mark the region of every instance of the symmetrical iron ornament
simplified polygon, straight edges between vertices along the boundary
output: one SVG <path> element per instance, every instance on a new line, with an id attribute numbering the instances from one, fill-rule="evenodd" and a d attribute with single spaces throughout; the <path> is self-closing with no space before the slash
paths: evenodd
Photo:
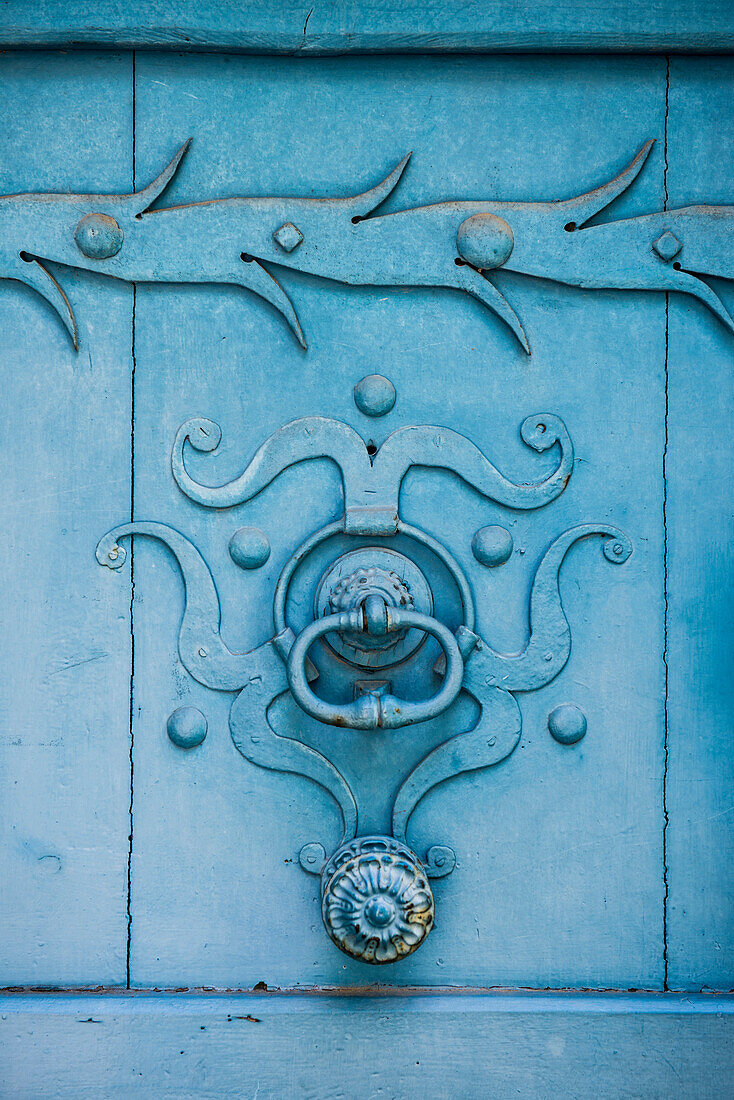
<path id="1" fill-rule="evenodd" d="M 307 343 L 290 299 L 267 265 L 272 264 L 351 285 L 450 287 L 465 291 L 500 316 L 529 354 L 530 347 L 520 319 L 486 273 L 500 269 L 582 288 L 678 291 L 698 298 L 733 332 L 734 321 L 703 275 L 734 279 L 733 206 L 699 205 L 595 224 L 588 223 L 633 183 L 655 142 L 649 141 L 619 176 L 583 195 L 555 202 L 446 201 L 384 214 L 374 213 L 396 187 L 410 158 L 408 153 L 385 179 L 363 194 L 339 198 L 206 198 L 167 208 L 152 208 L 175 174 L 189 145 L 187 140 L 158 178 L 140 192 L 118 195 L 88 194 L 19 194 L 0 197 L 0 278 L 20 280 L 46 298 L 60 315 L 77 346 L 77 327 L 71 303 L 45 264 L 47 260 L 133 282 L 234 284 L 252 291 L 281 311 L 303 348 Z"/>
<path id="2" fill-rule="evenodd" d="M 137 521 L 116 527 L 101 539 L 95 553 L 100 564 L 119 570 L 126 557 L 120 539 L 140 534 L 163 542 L 176 558 L 185 584 L 185 606 L 177 643 L 182 663 L 197 681 L 216 690 L 238 692 L 230 710 L 230 733 L 239 752 L 256 766 L 305 776 L 326 789 L 341 809 L 344 835 L 330 858 L 320 842 L 305 843 L 299 855 L 302 869 L 321 876 L 323 919 L 330 938 L 347 954 L 371 963 L 387 963 L 415 951 L 433 926 L 434 900 L 428 880 L 450 874 L 457 860 L 451 848 L 436 843 L 421 860 L 406 845 L 406 831 L 411 814 L 428 790 L 459 773 L 489 767 L 508 757 L 519 742 L 522 720 L 514 692 L 536 690 L 552 681 L 569 659 L 571 638 L 559 591 L 559 571 L 567 552 L 578 540 L 601 535 L 605 557 L 616 565 L 628 559 L 632 547 L 624 533 L 605 523 L 579 525 L 564 532 L 549 546 L 536 569 L 529 602 L 529 637 L 521 653 L 498 653 L 477 633 L 473 592 L 462 569 L 439 540 L 400 519 L 397 502 L 401 481 L 411 466 L 438 467 L 454 472 L 489 499 L 513 509 L 537 509 L 561 495 L 573 470 L 573 447 L 564 423 L 555 415 L 529 416 L 520 427 L 523 441 L 538 452 L 558 448 L 556 470 L 538 481 L 519 485 L 508 480 L 471 441 L 448 428 L 423 425 L 406 427 L 391 434 L 373 456 L 355 430 L 336 420 L 312 417 L 290 422 L 267 439 L 237 478 L 225 485 L 206 487 L 191 477 L 185 463 L 186 443 L 201 451 L 214 451 L 222 435 L 216 423 L 198 417 L 180 427 L 172 451 L 172 474 L 184 494 L 206 507 L 227 508 L 251 499 L 293 463 L 328 456 L 341 468 L 344 500 L 343 516 L 313 534 L 291 555 L 274 588 L 273 636 L 246 654 L 231 651 L 220 634 L 220 601 L 211 572 L 197 549 L 182 534 L 159 522 Z M 347 780 L 326 756 L 296 738 L 278 735 L 270 722 L 271 705 L 288 690 L 300 706 L 321 722 L 368 731 L 415 725 L 446 710 L 462 689 L 476 700 L 480 713 L 471 728 L 449 737 L 426 755 L 401 782 L 392 809 L 392 836 L 358 837 L 358 806 Z M 384 539 L 399 534 L 433 553 L 453 577 L 463 606 L 463 622 L 453 631 L 434 617 L 431 595 L 422 571 L 410 556 L 379 543 L 339 555 L 323 576 L 314 601 L 315 619 L 296 637 L 286 618 L 289 585 L 299 564 L 332 537 L 343 534 Z M 344 703 L 325 702 L 309 685 L 319 676 L 307 655 L 314 640 L 323 636 L 354 669 L 381 668 L 410 657 L 426 634 L 435 636 L 443 652 L 433 667 L 441 685 L 431 698 L 408 702 L 392 695 L 387 681 L 361 680 L 355 700 Z M 185 748 L 200 743 L 207 731 L 202 714 L 185 707 L 169 720 L 170 739 Z M 557 741 L 578 741 L 579 718 L 568 707 L 553 718 L 551 728 Z M 491 527 L 474 552 L 500 565 L 506 543 Z M 245 548 L 258 541 L 246 527 Z"/>

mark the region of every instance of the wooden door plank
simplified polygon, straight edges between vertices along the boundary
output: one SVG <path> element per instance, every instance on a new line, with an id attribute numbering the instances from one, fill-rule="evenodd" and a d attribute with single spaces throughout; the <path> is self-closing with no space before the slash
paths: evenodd
<path id="1" fill-rule="evenodd" d="M 545 409 L 565 417 L 579 456 L 568 491 L 536 514 L 510 514 L 444 474 L 412 474 L 403 494 L 405 519 L 430 529 L 456 553 L 476 586 L 480 628 L 502 650 L 517 651 L 525 638 L 529 578 L 543 550 L 564 529 L 591 519 L 617 523 L 629 533 L 636 550 L 622 569 L 611 569 L 596 544 L 579 548 L 569 559 L 562 584 L 573 635 L 571 664 L 546 691 L 523 695 L 524 741 L 510 761 L 491 772 L 466 775 L 430 794 L 415 816 L 410 837 L 420 853 L 433 843 L 450 843 L 460 859 L 456 873 L 437 884 L 438 928 L 412 958 L 380 972 L 339 955 L 321 929 L 317 883 L 298 868 L 298 848 L 308 841 L 337 842 L 337 814 L 329 796 L 302 779 L 257 770 L 238 755 L 226 729 L 230 697 L 194 684 L 175 655 L 183 592 L 172 558 L 163 548 L 141 540 L 136 555 L 135 784 L 131 978 L 135 984 L 235 986 L 363 983 L 663 987 L 663 593 L 664 296 L 630 292 L 587 292 L 512 277 L 496 278 L 532 329 L 533 359 L 478 304 L 450 291 L 350 287 L 285 271 L 282 275 L 306 325 L 310 349 L 304 354 L 278 314 L 245 291 L 226 287 L 151 286 L 138 289 L 136 314 L 136 515 L 169 523 L 194 541 L 213 570 L 222 599 L 224 637 L 243 650 L 269 638 L 274 580 L 297 543 L 340 511 L 339 483 L 332 467 L 312 463 L 290 470 L 252 502 L 229 510 L 206 510 L 183 496 L 172 479 L 169 454 L 178 426 L 192 415 L 209 416 L 223 427 L 218 454 L 187 456 L 197 477 L 215 484 L 237 475 L 267 435 L 297 415 L 338 416 L 378 442 L 402 423 L 439 423 L 463 432 L 522 480 L 533 463 L 517 432 L 525 415 Z M 140 183 L 154 177 L 185 137 L 194 141 L 161 206 L 227 195 L 345 195 L 369 187 L 412 148 L 412 164 L 386 210 L 451 198 L 551 199 L 589 190 L 621 169 L 648 138 L 665 136 L 664 59 L 509 58 L 292 60 L 148 55 L 137 58 L 137 170 Z M 422 739 L 382 735 L 366 744 L 364 734 L 310 725 L 286 699 L 276 712 L 281 731 L 315 740 L 361 789 L 365 821 L 374 820 L 391 791 L 391 766 L 421 755 Z M 367 422 L 352 402 L 354 383 L 376 369 L 392 377 L 399 399 L 385 422 Z M 510 524 L 518 551 L 503 570 L 481 570 L 470 553 L 473 531 L 487 523 Z M 634 188 L 614 207 L 619 216 L 662 209 L 664 157 L 661 139 Z M 272 542 L 272 556 L 259 572 L 238 571 L 226 550 L 232 533 L 245 524 L 263 528 Z M 202 710 L 210 730 L 202 747 L 183 754 L 166 737 L 167 716 L 184 703 Z M 589 716 L 589 734 L 575 749 L 559 745 L 548 735 L 548 711 L 561 702 L 576 702 Z M 309 608 L 305 586 L 299 614 L 305 622 Z"/>
<path id="2" fill-rule="evenodd" d="M 98 536 L 131 507 L 131 288 L 57 266 L 52 268 L 76 310 L 81 344 L 77 354 L 58 318 L 38 295 L 15 281 L 0 286 L 5 457 L 0 538 L 0 632 L 2 636 L 0 746 L 3 799 L 0 874 L 3 886 L 0 980 L 3 984 L 124 983 L 126 976 L 126 923 L 129 783 L 130 575 L 116 583 L 96 563 L 94 551 Z M 0 192 L 130 190 L 132 158 L 131 58 L 110 53 L 75 55 L 32 53 L 0 56 L 4 116 L 0 134 Z"/>
<path id="3" fill-rule="evenodd" d="M 275 1100 L 288 1097 L 329 1098 L 426 1095 L 437 1100 L 530 1097 L 539 1100 L 643 1097 L 647 1100 L 694 1100 L 729 1095 L 734 1066 L 733 1003 L 726 997 L 536 994 L 379 996 L 373 997 L 136 994 L 129 996 L 4 996 L 0 1001 L 0 1088 L 15 1099 L 92 1100 L 113 1095 L 160 1100 L 191 1096 L 208 1100 L 239 1096 Z"/>
<path id="4" fill-rule="evenodd" d="M 673 989 L 730 988 L 734 985 L 734 923 L 731 918 L 734 889 L 734 753 L 734 671 L 731 642 L 734 625 L 733 565 L 734 517 L 732 487 L 734 388 L 732 371 L 734 340 L 722 327 L 707 324 L 698 305 L 671 296 L 669 316 L 667 502 L 668 553 L 667 558 L 669 703 L 667 788 L 668 938 L 669 983 Z M 734 66 L 731 59 L 700 61 L 671 59 L 668 131 L 668 190 L 670 207 L 705 202 L 731 205 L 734 195 L 732 177 L 734 162 L 733 112 Z M 719 281 L 715 286 L 731 313 L 734 304 L 731 284 Z"/>
<path id="5" fill-rule="evenodd" d="M 312 55 L 364 52 L 602 52 L 665 51 L 706 52 L 730 50 L 734 42 L 734 17 L 728 0 L 673 0 L 635 4 L 602 0 L 532 0 L 411 0 L 363 0 L 358 4 L 338 0 L 322 5 L 283 0 L 278 4 L 263 0 L 234 5 L 225 0 L 119 0 L 115 4 L 101 0 L 49 0 L 32 11 L 22 0 L 5 0 L 0 42 L 4 47 L 103 47 L 184 51 L 201 50 Z"/>

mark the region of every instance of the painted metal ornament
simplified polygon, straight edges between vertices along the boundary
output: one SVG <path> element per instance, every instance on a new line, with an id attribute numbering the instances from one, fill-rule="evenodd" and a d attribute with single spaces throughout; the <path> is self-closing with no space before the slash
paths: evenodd
<path id="1" fill-rule="evenodd" d="M 557 742 L 564 745 L 571 745 L 577 743 L 587 734 L 587 721 L 586 717 L 579 707 L 574 704 L 561 704 L 552 710 L 548 719 L 548 725 L 550 733 Z"/>
<path id="2" fill-rule="evenodd" d="M 207 283 L 241 286 L 269 302 L 281 313 L 304 349 L 307 340 L 289 295 L 269 268 L 273 265 L 354 286 L 442 287 L 459 289 L 480 301 L 506 324 L 529 355 L 530 347 L 523 323 L 487 273 L 502 270 L 582 288 L 677 291 L 697 298 L 733 332 L 734 321 L 705 277 L 734 278 L 734 206 L 699 205 L 590 224 L 636 180 L 655 142 L 650 140 L 618 176 L 582 195 L 552 202 L 476 200 L 450 200 L 384 214 L 374 213 L 398 185 L 412 154 L 406 155 L 379 183 L 364 193 L 342 197 L 304 198 L 193 196 L 191 203 L 151 209 L 173 178 L 192 141 L 187 140 L 157 178 L 139 192 L 124 194 L 17 194 L 0 197 L 0 279 L 20 280 L 41 294 L 57 311 L 78 347 L 77 323 L 70 300 L 46 266 L 47 261 L 84 269 L 130 282 Z M 367 415 L 378 415 L 382 398 Z"/>
<path id="3" fill-rule="evenodd" d="M 360 411 L 369 417 L 380 417 L 385 415 L 393 409 L 396 399 L 396 390 L 391 381 L 382 375 L 373 374 L 365 377 L 355 386 L 354 393 L 355 403 Z"/>
<path id="4" fill-rule="evenodd" d="M 342 474 L 343 512 L 341 518 L 314 532 L 292 554 L 274 586 L 272 635 L 248 652 L 234 652 L 221 637 L 221 603 L 211 571 L 195 546 L 179 532 L 159 522 L 137 521 L 116 527 L 100 540 L 96 553 L 99 563 L 118 571 L 126 560 L 121 540 L 131 535 L 147 536 L 165 544 L 177 560 L 185 585 L 185 605 L 177 643 L 182 664 L 197 681 L 215 690 L 236 693 L 228 721 L 234 745 L 245 759 L 262 768 L 305 776 L 329 792 L 342 812 L 342 837 L 331 857 L 319 841 L 304 843 L 298 859 L 303 870 L 321 876 L 323 920 L 329 937 L 342 951 L 367 963 L 389 963 L 415 951 L 433 928 L 434 898 L 428 879 L 450 875 L 457 861 L 449 845 L 432 844 L 422 859 L 409 849 L 406 834 L 411 815 L 423 797 L 437 785 L 461 773 L 491 767 L 511 755 L 519 741 L 523 722 L 514 693 L 533 691 L 551 682 L 565 666 L 571 652 L 571 632 L 561 601 L 558 576 L 569 549 L 582 540 L 601 537 L 605 559 L 619 565 L 633 552 L 629 538 L 607 522 L 578 525 L 558 535 L 542 556 L 530 588 L 528 641 L 519 653 L 495 651 L 478 631 L 472 586 L 451 552 L 429 533 L 403 521 L 398 510 L 401 481 L 414 465 L 452 471 L 494 503 L 517 510 L 538 510 L 562 494 L 573 471 L 573 445 L 563 421 L 549 413 L 525 418 L 520 436 L 537 453 L 556 449 L 555 468 L 536 480 L 513 483 L 468 439 L 445 427 L 417 424 L 394 431 L 373 455 L 355 430 L 336 420 L 312 416 L 286 424 L 263 442 L 237 478 L 220 486 L 203 485 L 190 474 L 185 457 L 187 448 L 212 453 L 222 437 L 218 425 L 202 417 L 186 421 L 177 432 L 171 459 L 174 479 L 185 496 L 206 507 L 220 509 L 244 504 L 295 463 L 326 456 L 336 463 Z M 287 691 L 306 714 L 329 726 L 383 733 L 408 728 L 414 736 L 420 723 L 445 711 L 462 691 L 474 699 L 477 711 L 469 727 L 432 748 L 403 775 L 389 778 L 395 792 L 391 813 L 391 835 L 359 837 L 359 807 L 347 779 L 327 755 L 294 736 L 281 736 L 271 722 L 271 704 Z M 395 697 L 387 680 L 357 680 L 355 698 L 343 701 L 325 700 L 312 686 L 319 676 L 308 652 L 319 638 L 327 639 L 358 676 L 367 668 L 387 668 L 395 659 L 408 660 L 426 635 L 433 635 L 443 651 L 433 667 L 438 683 L 434 693 L 420 699 Z M 325 552 L 331 538 L 347 535 L 373 541 L 335 557 L 323 575 L 314 599 L 314 620 L 297 635 L 287 621 L 288 594 L 296 569 L 315 551 Z M 433 553 L 452 578 L 462 606 L 462 622 L 452 630 L 435 617 L 430 587 L 410 548 Z M 206 728 L 205 719 L 178 711 L 168 723 L 171 740 L 188 748 Z M 559 740 L 577 741 L 578 720 L 568 707 L 555 710 L 548 724 Z M 507 550 L 507 530 L 496 526 L 475 541 L 496 564 Z M 252 546 L 251 528 L 234 539 L 235 554 Z M 384 540 L 401 535 L 400 553 L 385 545 Z"/>
<path id="5" fill-rule="evenodd" d="M 434 897 L 425 872 L 418 858 L 404 845 L 388 837 L 372 836 L 359 838 L 341 847 L 327 862 L 321 874 L 323 922 L 330 938 L 345 954 L 368 963 L 382 964 L 396 961 L 416 951 L 434 926 Z"/>
<path id="6" fill-rule="evenodd" d="M 319 620 L 326 615 L 352 611 L 363 605 L 368 597 L 377 595 L 389 606 L 430 615 L 433 610 L 432 593 L 426 577 L 418 566 L 407 556 L 387 547 L 371 546 L 350 551 L 332 562 L 318 584 L 314 601 L 314 617 Z M 405 627 L 392 630 L 388 636 L 372 637 L 361 629 L 355 632 L 341 631 L 326 635 L 324 641 L 339 655 L 357 666 L 370 670 L 386 668 L 408 658 L 418 649 L 425 637 L 424 632 Z"/>
<path id="7" fill-rule="evenodd" d="M 189 749 L 199 746 L 206 739 L 208 728 L 208 723 L 201 711 L 193 707 L 182 707 L 174 711 L 169 718 L 167 724 L 167 730 L 169 738 L 173 744 L 182 749 Z"/>
<path id="8" fill-rule="evenodd" d="M 506 528 L 496 525 L 480 528 L 475 534 L 472 540 L 472 551 L 475 558 L 479 563 L 490 568 L 494 568 L 508 561 L 513 551 L 513 539 L 511 534 Z"/>
<path id="9" fill-rule="evenodd" d="M 232 559 L 241 569 L 252 570 L 262 567 L 268 560 L 271 552 L 270 542 L 264 532 L 255 527 L 241 527 L 232 536 L 229 543 L 229 552 Z"/>

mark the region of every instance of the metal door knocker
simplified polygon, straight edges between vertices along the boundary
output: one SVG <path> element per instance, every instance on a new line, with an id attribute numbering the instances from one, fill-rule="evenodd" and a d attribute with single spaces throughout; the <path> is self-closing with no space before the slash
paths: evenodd
<path id="1" fill-rule="evenodd" d="M 583 538 L 602 537 L 605 558 L 614 564 L 625 562 L 632 550 L 628 537 L 607 522 L 584 524 L 565 531 L 548 546 L 536 570 L 529 599 L 529 637 L 521 653 L 499 653 L 478 633 L 472 587 L 451 552 L 429 533 L 401 520 L 397 501 L 402 480 L 412 466 L 435 467 L 454 472 L 488 499 L 514 510 L 538 509 L 560 496 L 573 472 L 574 453 L 568 431 L 557 415 L 529 416 L 520 427 L 523 441 L 538 453 L 556 450 L 556 467 L 539 481 L 518 484 L 507 479 L 470 440 L 446 427 L 415 425 L 394 431 L 375 452 L 348 424 L 313 416 L 286 424 L 265 441 L 238 477 L 223 486 L 206 486 L 193 479 L 185 463 L 187 448 L 211 453 L 222 438 L 218 425 L 198 417 L 180 427 L 172 451 L 172 473 L 183 494 L 206 507 L 227 508 L 249 501 L 292 464 L 328 455 L 342 471 L 343 503 L 340 518 L 310 535 L 285 564 L 274 590 L 272 636 L 247 653 L 230 651 L 220 634 L 220 600 L 211 572 L 195 546 L 180 533 L 163 524 L 138 520 L 115 528 L 102 538 L 95 551 L 100 564 L 120 570 L 126 556 L 120 540 L 134 534 L 162 541 L 176 557 L 185 584 L 185 606 L 177 643 L 181 660 L 194 679 L 215 690 L 237 692 L 229 716 L 231 736 L 242 757 L 260 767 L 303 775 L 328 790 L 340 808 L 343 822 L 342 841 L 330 855 L 317 840 L 304 844 L 298 860 L 305 871 L 321 876 L 322 916 L 329 937 L 346 954 L 369 963 L 388 963 L 413 953 L 432 930 L 435 902 L 429 880 L 449 875 L 457 862 L 452 848 L 437 842 L 421 858 L 407 845 L 406 830 L 412 813 L 427 791 L 458 773 L 489 767 L 509 757 L 519 742 L 523 720 L 513 692 L 534 690 L 550 683 L 570 657 L 570 631 L 559 592 L 559 570 L 569 549 Z M 417 762 L 398 785 L 391 816 L 391 835 L 360 836 L 358 805 L 348 782 L 327 756 L 296 738 L 280 736 L 271 723 L 270 704 L 287 691 L 307 714 L 327 725 L 364 731 L 399 730 L 415 742 Z M 406 700 L 392 694 L 388 681 L 367 680 L 354 700 L 326 701 L 312 686 L 319 676 L 308 652 L 320 640 L 354 670 L 384 675 L 417 653 L 430 635 L 442 650 L 435 663 L 436 691 L 424 699 Z M 346 534 L 369 542 L 334 557 L 315 589 L 312 621 L 297 636 L 287 622 L 288 592 L 296 570 L 315 550 Z M 452 630 L 436 617 L 431 587 L 408 546 L 433 554 L 452 577 L 462 605 L 462 622 Z M 445 712 L 462 690 L 479 704 L 474 725 L 424 752 L 420 724 Z M 472 544 L 477 561 L 490 568 L 508 560 L 513 539 L 502 527 L 478 531 Z M 247 568 L 263 563 L 271 549 L 261 532 L 243 527 L 229 545 L 232 556 Z M 177 717 L 171 737 L 179 745 L 199 744 L 207 729 L 198 711 L 195 723 L 186 715 Z M 571 706 L 550 725 L 558 742 L 572 744 L 583 732 Z M 400 552 L 389 543 L 401 535 Z"/>

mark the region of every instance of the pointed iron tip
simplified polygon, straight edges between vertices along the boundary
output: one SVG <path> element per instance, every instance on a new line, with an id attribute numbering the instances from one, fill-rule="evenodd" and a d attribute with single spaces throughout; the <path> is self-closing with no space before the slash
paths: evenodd
<path id="1" fill-rule="evenodd" d="M 29 286 L 48 302 L 60 318 L 72 341 L 75 351 L 79 350 L 78 330 L 74 313 L 70 303 L 63 289 L 54 276 L 37 257 L 21 251 L 20 257 L 23 261 L 23 269 L 12 276 Z"/>

